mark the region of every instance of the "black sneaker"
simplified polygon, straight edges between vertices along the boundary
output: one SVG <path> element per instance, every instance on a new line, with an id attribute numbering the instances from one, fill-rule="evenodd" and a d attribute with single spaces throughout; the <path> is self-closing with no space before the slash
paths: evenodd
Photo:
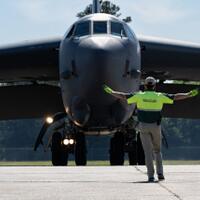
<path id="1" fill-rule="evenodd" d="M 148 182 L 154 182 L 155 181 L 154 177 L 150 177 L 149 179 L 148 177 Z"/>
<path id="2" fill-rule="evenodd" d="M 158 180 L 161 181 L 165 180 L 165 178 L 162 174 L 158 174 Z"/>

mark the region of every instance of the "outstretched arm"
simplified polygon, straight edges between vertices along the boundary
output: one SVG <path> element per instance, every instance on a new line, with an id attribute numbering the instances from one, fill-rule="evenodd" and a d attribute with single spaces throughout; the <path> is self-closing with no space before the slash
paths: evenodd
<path id="1" fill-rule="evenodd" d="M 187 93 L 178 93 L 174 95 L 174 99 L 175 101 L 180 100 L 182 100 L 194 97 L 198 95 L 199 93 L 199 89 L 195 89 Z"/>
<path id="2" fill-rule="evenodd" d="M 132 94 L 120 92 L 116 91 L 114 91 L 110 94 L 115 97 L 123 100 L 127 100 L 127 98 Z"/>
<path id="3" fill-rule="evenodd" d="M 106 93 L 110 94 L 115 97 L 123 100 L 127 100 L 128 96 L 129 98 L 131 94 L 129 93 L 125 93 L 112 90 L 111 88 L 105 85 L 104 84 L 103 88 Z"/>

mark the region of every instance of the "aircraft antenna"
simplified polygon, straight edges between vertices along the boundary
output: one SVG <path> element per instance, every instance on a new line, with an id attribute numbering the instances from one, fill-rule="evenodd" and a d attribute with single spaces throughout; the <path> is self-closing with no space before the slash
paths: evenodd
<path id="1" fill-rule="evenodd" d="M 93 13 L 100 13 L 101 7 L 99 0 L 93 0 L 92 14 Z"/>

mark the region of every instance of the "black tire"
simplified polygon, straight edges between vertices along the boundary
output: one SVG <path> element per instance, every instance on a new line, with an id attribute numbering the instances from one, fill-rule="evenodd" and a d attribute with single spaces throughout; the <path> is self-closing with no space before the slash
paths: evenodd
<path id="1" fill-rule="evenodd" d="M 87 153 L 86 144 L 85 135 L 81 133 L 78 133 L 76 136 L 75 154 L 75 162 L 77 166 L 86 166 L 87 164 Z"/>
<path id="2" fill-rule="evenodd" d="M 61 141 L 62 143 L 62 137 L 61 133 L 57 132 L 55 132 L 52 137 L 52 144 L 51 148 L 52 156 L 52 162 L 53 166 L 66 166 L 68 162 L 68 154 L 67 150 L 65 150 L 62 146 Z"/>
<path id="3" fill-rule="evenodd" d="M 137 137 L 137 161 L 138 165 L 145 165 L 145 158 L 144 151 L 142 145 L 142 143 L 140 137 L 140 132 Z"/>
<path id="4" fill-rule="evenodd" d="M 119 132 L 115 133 L 115 134 L 113 138 L 111 138 L 110 143 L 110 164 L 113 165 L 123 165 L 124 163 L 124 138 L 123 134 L 124 133 Z"/>
<path id="5" fill-rule="evenodd" d="M 137 165 L 137 141 L 133 141 L 135 142 L 132 142 L 132 147 L 131 151 L 128 152 L 129 164 L 130 165 Z"/>

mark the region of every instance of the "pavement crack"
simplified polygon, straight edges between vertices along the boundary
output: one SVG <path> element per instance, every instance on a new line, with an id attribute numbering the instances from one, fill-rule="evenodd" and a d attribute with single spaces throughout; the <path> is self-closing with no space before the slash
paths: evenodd
<path id="1" fill-rule="evenodd" d="M 180 200 L 182 200 L 182 198 L 177 194 L 171 190 L 167 187 L 160 183 L 159 184 L 160 186 L 171 194 L 175 197 Z"/>
<path id="2" fill-rule="evenodd" d="M 159 181 L 157 182 L 160 186 L 161 187 L 171 194 L 176 198 L 179 200 L 183 200 L 180 196 L 171 190 L 160 182 Z M 143 174 L 147 174 L 144 172 L 136 166 L 135 165 L 135 169 L 139 172 Z"/>

